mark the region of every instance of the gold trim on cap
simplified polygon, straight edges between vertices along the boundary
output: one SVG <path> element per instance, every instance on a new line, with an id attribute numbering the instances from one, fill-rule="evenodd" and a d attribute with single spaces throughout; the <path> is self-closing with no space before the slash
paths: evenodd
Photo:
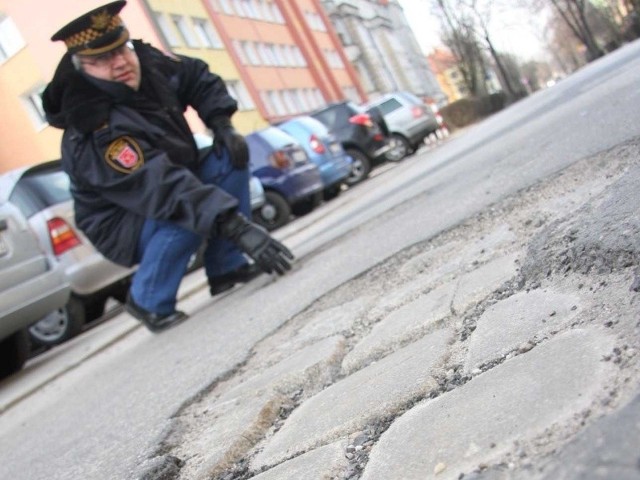
<path id="1" fill-rule="evenodd" d="M 68 49 L 71 49 L 83 46 L 112 31 L 119 27 L 123 26 L 123 22 L 118 14 L 108 19 L 109 15 L 105 10 L 100 14 L 92 17 L 92 26 L 65 39 L 64 42 Z M 106 26 L 103 24 L 108 21 Z M 99 20 L 96 22 L 96 17 Z"/>
<path id="2" fill-rule="evenodd" d="M 95 55 L 99 55 L 107 52 L 119 47 L 128 41 L 130 37 L 129 32 L 125 27 L 122 32 L 120 36 L 113 42 L 107 45 L 97 48 L 86 48 L 81 50 L 77 50 L 74 54 L 81 55 L 90 56 Z"/>

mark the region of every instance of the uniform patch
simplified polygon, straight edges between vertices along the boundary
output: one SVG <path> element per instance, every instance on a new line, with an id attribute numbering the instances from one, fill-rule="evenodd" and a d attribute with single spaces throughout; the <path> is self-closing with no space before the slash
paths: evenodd
<path id="1" fill-rule="evenodd" d="M 105 158 L 109 166 L 120 172 L 129 173 L 134 171 L 141 167 L 144 163 L 144 158 L 141 149 L 135 140 L 127 136 L 123 136 L 111 142 L 106 151 Z"/>

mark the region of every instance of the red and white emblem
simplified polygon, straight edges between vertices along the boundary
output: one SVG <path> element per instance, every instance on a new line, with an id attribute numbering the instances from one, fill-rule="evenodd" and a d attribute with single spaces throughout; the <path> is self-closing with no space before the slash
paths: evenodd
<path id="1" fill-rule="evenodd" d="M 144 161 L 143 155 L 141 149 L 137 143 L 133 138 L 127 136 L 123 136 L 111 142 L 106 152 L 105 157 L 108 164 L 115 170 L 125 173 L 130 173 L 143 165 Z"/>
<path id="2" fill-rule="evenodd" d="M 122 166 L 129 169 L 136 165 L 138 160 L 138 156 L 134 149 L 127 145 L 122 150 L 116 159 Z"/>

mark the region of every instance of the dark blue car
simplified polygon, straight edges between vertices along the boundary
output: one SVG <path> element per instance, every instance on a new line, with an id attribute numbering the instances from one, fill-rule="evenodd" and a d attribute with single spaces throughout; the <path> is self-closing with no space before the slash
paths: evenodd
<path id="1" fill-rule="evenodd" d="M 268 127 L 247 135 L 246 140 L 249 148 L 251 173 L 261 181 L 265 191 L 266 203 L 260 208 L 253 211 L 254 220 L 269 230 L 273 230 L 284 225 L 290 221 L 292 215 L 304 215 L 314 209 L 322 200 L 323 185 L 319 170 L 310 160 L 306 152 L 293 137 L 276 127 Z"/>
<path id="2" fill-rule="evenodd" d="M 342 146 L 324 124 L 309 116 L 297 116 L 277 126 L 295 138 L 306 152 L 313 163 L 318 167 L 323 183 L 324 200 L 328 200 L 338 195 L 351 171 L 352 158 L 344 150 Z"/>

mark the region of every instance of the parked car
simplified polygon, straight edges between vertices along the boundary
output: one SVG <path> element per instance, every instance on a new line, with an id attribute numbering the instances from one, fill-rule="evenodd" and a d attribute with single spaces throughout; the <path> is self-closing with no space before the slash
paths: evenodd
<path id="1" fill-rule="evenodd" d="M 63 268 L 41 249 L 37 239 L 29 224 L 18 209 L 10 203 L 0 201 L 0 377 L 4 377 L 18 371 L 26 361 L 30 353 L 30 343 L 28 329 L 33 323 L 47 316 L 58 316 L 68 300 L 70 293 L 70 286 L 66 280 Z"/>
<path id="2" fill-rule="evenodd" d="M 417 96 L 405 91 L 400 91 L 386 94 L 363 105 L 370 113 L 374 108 L 378 110 L 383 117 L 386 123 L 393 141 L 393 148 L 386 156 L 391 161 L 398 161 L 415 152 L 429 135 L 436 132 L 440 126 L 433 109 L 423 103 Z"/>
<path id="3" fill-rule="evenodd" d="M 386 134 L 386 125 L 380 121 L 376 121 L 361 107 L 350 101 L 344 101 L 334 103 L 310 113 L 312 117 L 323 123 L 342 145 L 347 154 L 353 158 L 351 174 L 346 180 L 347 185 L 354 185 L 367 178 L 372 168 L 383 163 L 387 160 L 386 156 L 391 148 L 390 138 Z"/>
<path id="4" fill-rule="evenodd" d="M 265 191 L 266 203 L 252 213 L 254 221 L 269 230 L 273 230 L 282 226 L 289 222 L 292 214 L 300 216 L 311 211 L 321 202 L 323 186 L 319 170 L 309 159 L 308 155 L 295 139 L 279 128 L 270 126 L 244 136 L 249 147 L 250 159 L 250 169 L 253 175 L 259 178 Z"/>
<path id="5" fill-rule="evenodd" d="M 71 294 L 65 306 L 31 326 L 29 330 L 33 344 L 48 345 L 58 344 L 76 335 L 82 331 L 86 323 L 101 316 L 109 297 L 124 302 L 131 274 L 135 270 L 117 265 L 103 257 L 75 225 L 73 201 L 71 195 L 68 175 L 61 169 L 60 161 L 56 160 L 32 166 L 16 169 L 0 177 L 0 191 L 7 202 L 17 207 L 36 235 L 42 249 L 60 263 L 71 289 Z"/>
<path id="6" fill-rule="evenodd" d="M 292 118 L 276 126 L 296 139 L 306 152 L 312 162 L 318 167 L 323 184 L 323 198 L 328 200 L 337 196 L 351 171 L 352 159 L 346 153 L 333 134 L 329 132 L 328 128 L 319 121 L 309 116 L 304 115 Z"/>

